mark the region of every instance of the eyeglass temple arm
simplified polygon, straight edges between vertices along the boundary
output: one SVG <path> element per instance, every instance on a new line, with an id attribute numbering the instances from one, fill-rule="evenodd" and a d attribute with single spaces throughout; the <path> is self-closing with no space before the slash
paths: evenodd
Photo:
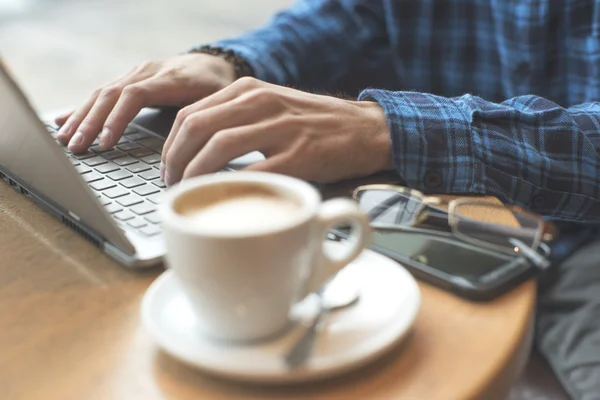
<path id="1" fill-rule="evenodd" d="M 509 241 L 512 245 L 518 247 L 521 254 L 522 254 L 537 267 L 540 269 L 544 269 L 548 268 L 551 264 L 549 260 L 542 255 L 532 249 L 519 240 L 514 238 L 509 239 Z"/>

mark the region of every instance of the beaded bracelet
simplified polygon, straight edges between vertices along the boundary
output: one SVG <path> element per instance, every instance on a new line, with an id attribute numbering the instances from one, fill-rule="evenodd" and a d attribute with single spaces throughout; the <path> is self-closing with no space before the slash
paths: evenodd
<path id="1" fill-rule="evenodd" d="M 245 76 L 254 76 L 254 72 L 252 68 L 247 61 L 232 51 L 232 50 L 205 45 L 200 47 L 192 48 L 188 53 L 199 53 L 222 57 L 224 59 L 230 63 L 234 67 L 236 76 L 238 79 Z"/>

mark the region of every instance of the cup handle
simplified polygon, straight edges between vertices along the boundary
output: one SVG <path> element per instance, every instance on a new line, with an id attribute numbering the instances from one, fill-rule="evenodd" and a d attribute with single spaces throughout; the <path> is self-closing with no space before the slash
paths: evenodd
<path id="1" fill-rule="evenodd" d="M 317 231 L 315 236 L 319 240 L 317 244 L 319 248 L 317 252 L 317 260 L 321 261 L 314 263 L 306 289 L 306 294 L 316 292 L 331 278 L 347 265 L 360 255 L 363 250 L 369 243 L 371 230 L 368 217 L 362 212 L 354 201 L 347 199 L 340 198 L 327 201 L 322 204 L 317 215 Z M 352 234 L 348 239 L 341 254 L 332 254 L 325 246 L 328 233 L 335 225 L 348 224 L 352 227 Z"/>

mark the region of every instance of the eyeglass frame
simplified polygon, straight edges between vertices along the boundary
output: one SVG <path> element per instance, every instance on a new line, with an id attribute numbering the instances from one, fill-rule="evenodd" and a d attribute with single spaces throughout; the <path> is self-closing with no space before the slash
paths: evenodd
<path id="1" fill-rule="evenodd" d="M 545 258 L 549 253 L 549 247 L 543 245 L 541 249 L 545 256 L 537 252 L 541 245 L 552 240 L 556 237 L 556 227 L 536 214 L 515 205 L 496 204 L 466 197 L 445 201 L 440 197 L 428 196 L 417 190 L 403 186 L 388 184 L 370 184 L 357 187 L 352 194 L 353 199 L 359 201 L 359 193 L 371 190 L 384 190 L 396 192 L 402 196 L 409 196 L 420 201 L 414 212 L 415 218 L 408 224 L 400 225 L 374 225 L 375 228 L 386 229 L 394 229 L 406 231 L 419 225 L 430 216 L 440 217 L 441 213 L 423 212 L 427 206 L 447 205 L 447 211 L 441 210 L 448 223 L 452 234 L 465 242 L 477 243 L 505 254 L 510 253 L 506 247 L 480 239 L 471 237 L 458 231 L 457 227 L 460 217 L 456 210 L 460 206 L 467 204 L 497 208 L 501 208 L 511 211 L 512 208 L 518 208 L 518 212 L 534 218 L 539 221 L 540 227 L 531 245 L 527 245 L 518 239 L 512 238 L 508 240 L 512 245 L 521 249 L 523 254 L 540 267 L 546 267 L 550 264 Z M 473 220 L 474 223 L 488 224 L 489 223 Z M 523 230 L 515 227 L 514 230 Z"/>

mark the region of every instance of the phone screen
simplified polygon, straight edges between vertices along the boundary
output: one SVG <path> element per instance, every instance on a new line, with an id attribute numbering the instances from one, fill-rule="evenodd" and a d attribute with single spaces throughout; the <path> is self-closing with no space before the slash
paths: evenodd
<path id="1" fill-rule="evenodd" d="M 395 231 L 375 230 L 372 237 L 372 244 L 392 256 L 397 255 L 401 263 L 402 258 L 408 258 L 450 275 L 464 278 L 470 281 L 475 281 L 490 272 L 504 265 L 513 258 L 488 251 L 472 246 L 466 245 L 456 240 L 413 232 L 408 233 Z"/>

